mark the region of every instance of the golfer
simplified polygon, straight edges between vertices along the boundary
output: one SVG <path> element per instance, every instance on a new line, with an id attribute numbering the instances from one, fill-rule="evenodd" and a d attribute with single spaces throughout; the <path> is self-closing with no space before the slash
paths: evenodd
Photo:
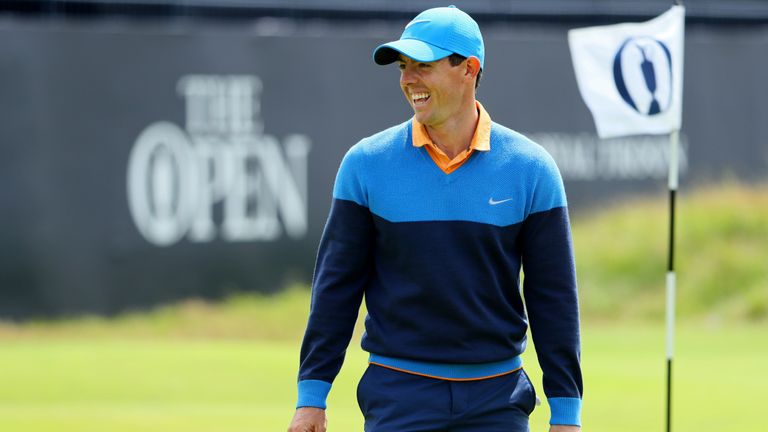
<path id="1" fill-rule="evenodd" d="M 372 56 L 377 65 L 398 64 L 401 90 L 415 113 L 412 119 L 360 141 L 346 153 L 337 174 L 329 218 L 320 243 L 312 289 L 311 310 L 301 351 L 297 407 L 289 432 L 326 432 L 326 398 L 340 369 L 363 298 L 368 306 L 362 348 L 370 354 L 368 367 L 358 385 L 357 396 L 367 432 L 449 431 L 454 432 L 528 432 L 528 420 L 537 403 L 534 387 L 523 370 L 520 356 L 526 348 L 526 331 L 530 325 L 543 375 L 543 389 L 551 410 L 551 432 L 579 431 L 582 388 L 577 290 L 568 214 L 561 176 L 549 154 L 522 135 L 494 122 L 475 96 L 486 56 L 479 26 L 470 16 L 453 6 L 425 10 L 406 25 L 400 39 L 377 47 Z M 524 272 L 524 287 L 520 289 L 520 269 Z"/>

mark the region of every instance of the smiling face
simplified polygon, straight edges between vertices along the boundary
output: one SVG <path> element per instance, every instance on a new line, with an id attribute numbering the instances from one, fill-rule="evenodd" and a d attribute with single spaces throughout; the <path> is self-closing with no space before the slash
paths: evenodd
<path id="1" fill-rule="evenodd" d="M 457 66 L 452 66 L 447 57 L 433 62 L 419 62 L 400 54 L 397 64 L 400 70 L 400 86 L 406 98 L 414 111 L 416 120 L 427 126 L 437 127 L 464 113 L 468 105 L 474 108 L 474 76 L 468 67 L 466 60 Z"/>

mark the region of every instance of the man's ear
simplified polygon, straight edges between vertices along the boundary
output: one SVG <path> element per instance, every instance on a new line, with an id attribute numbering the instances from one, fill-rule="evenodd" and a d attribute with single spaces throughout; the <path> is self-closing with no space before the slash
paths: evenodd
<path id="1" fill-rule="evenodd" d="M 479 59 L 473 56 L 467 57 L 466 66 L 466 75 L 474 81 L 481 69 Z"/>

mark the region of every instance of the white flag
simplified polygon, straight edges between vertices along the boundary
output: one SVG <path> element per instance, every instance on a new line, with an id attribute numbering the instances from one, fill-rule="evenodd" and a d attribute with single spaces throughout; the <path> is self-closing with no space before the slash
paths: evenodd
<path id="1" fill-rule="evenodd" d="M 576 76 L 581 95 L 592 113 L 599 136 L 605 138 L 639 134 L 665 134 L 680 129 L 682 113 L 683 64 L 684 42 L 684 22 L 685 10 L 683 6 L 673 6 L 669 11 L 649 21 L 641 23 L 629 23 L 569 30 L 568 38 Z"/>

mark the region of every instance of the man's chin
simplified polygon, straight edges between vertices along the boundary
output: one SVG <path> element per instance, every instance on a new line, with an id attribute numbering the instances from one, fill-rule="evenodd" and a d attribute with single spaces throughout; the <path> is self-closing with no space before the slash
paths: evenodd
<path id="1" fill-rule="evenodd" d="M 414 109 L 414 118 L 420 123 L 426 125 L 430 122 L 430 118 L 425 112 L 417 110 Z"/>

